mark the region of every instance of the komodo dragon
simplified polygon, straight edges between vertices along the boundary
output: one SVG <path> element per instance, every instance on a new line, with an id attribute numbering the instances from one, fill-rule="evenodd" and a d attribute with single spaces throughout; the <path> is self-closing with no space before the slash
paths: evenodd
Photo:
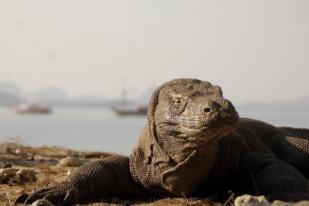
<path id="1" fill-rule="evenodd" d="M 53 187 L 42 189 L 29 196 L 25 201 L 25 196 L 18 198 L 16 202 L 30 203 L 38 199 L 45 198 L 56 204 L 69 205 L 101 200 L 110 197 L 115 197 L 127 199 L 146 197 L 175 197 L 179 196 L 196 197 L 205 197 L 215 194 L 222 194 L 230 189 L 237 194 L 249 193 L 266 195 L 269 200 L 277 199 L 292 201 L 309 199 L 308 190 L 305 179 L 309 177 L 309 129 L 280 128 L 260 121 L 239 117 L 231 102 L 223 97 L 221 88 L 208 82 L 194 79 L 177 79 L 164 84 L 155 91 L 150 101 L 148 109 L 148 122 L 142 133 L 136 146 L 129 157 L 115 155 L 84 165 L 75 173 L 62 182 Z"/>

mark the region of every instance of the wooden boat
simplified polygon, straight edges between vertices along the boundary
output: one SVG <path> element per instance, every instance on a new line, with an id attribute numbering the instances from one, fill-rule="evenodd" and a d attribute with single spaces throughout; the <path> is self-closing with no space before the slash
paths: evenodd
<path id="1" fill-rule="evenodd" d="M 15 109 L 15 111 L 19 114 L 47 114 L 51 113 L 51 109 L 49 107 L 33 104 L 22 104 L 18 106 Z"/>
<path id="2" fill-rule="evenodd" d="M 133 103 L 128 103 L 126 96 L 128 92 L 128 91 L 124 86 L 121 93 L 121 102 L 119 106 L 118 107 L 116 106 L 110 108 L 118 115 L 121 116 L 138 115 L 147 115 L 147 106 L 143 105 L 135 106 L 131 104 Z M 125 81 L 123 81 L 123 85 L 125 85 Z"/>
<path id="3" fill-rule="evenodd" d="M 131 109 L 117 108 L 112 108 L 115 113 L 120 116 L 137 115 L 146 115 L 147 113 L 147 106 L 140 106 L 135 109 Z"/>

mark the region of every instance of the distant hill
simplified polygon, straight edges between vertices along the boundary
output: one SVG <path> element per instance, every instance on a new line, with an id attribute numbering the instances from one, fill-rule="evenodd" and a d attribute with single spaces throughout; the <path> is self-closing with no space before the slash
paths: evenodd
<path id="1" fill-rule="evenodd" d="M 305 97 L 296 101 L 285 101 L 269 103 L 255 102 L 249 103 L 242 105 L 236 106 L 237 110 L 241 117 L 246 117 L 258 119 L 279 126 L 287 126 L 302 127 L 309 128 L 309 97 Z"/>
<path id="2" fill-rule="evenodd" d="M 10 94 L 4 93 L 0 93 L 0 106 L 14 106 L 23 102 L 25 100 L 20 97 L 15 96 Z"/>
<path id="3" fill-rule="evenodd" d="M 22 92 L 22 91 L 18 85 L 13 82 L 7 81 L 0 81 L 0 93 L 10 94 L 10 95 L 18 97 L 22 97 L 25 95 Z"/>
<path id="4" fill-rule="evenodd" d="M 267 103 L 261 102 L 253 102 L 244 104 L 239 106 L 239 109 L 243 111 L 261 111 L 268 112 L 266 111 L 279 112 L 290 112 L 305 111 L 309 111 L 309 97 L 305 97 L 298 100 L 292 101 L 283 101 Z"/>
<path id="5" fill-rule="evenodd" d="M 59 88 L 55 87 L 47 87 L 38 90 L 27 96 L 31 99 L 29 100 L 42 103 L 46 103 L 53 104 L 51 103 L 62 101 L 60 102 L 66 101 L 68 100 L 68 96 L 66 92 Z"/>
<path id="6" fill-rule="evenodd" d="M 14 106 L 24 101 L 25 98 L 21 90 L 16 84 L 12 82 L 0 81 L 0 105 L 3 106 Z"/>

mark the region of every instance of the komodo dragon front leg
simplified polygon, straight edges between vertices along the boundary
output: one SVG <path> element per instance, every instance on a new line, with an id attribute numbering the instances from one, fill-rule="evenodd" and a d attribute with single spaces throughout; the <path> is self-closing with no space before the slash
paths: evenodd
<path id="1" fill-rule="evenodd" d="M 294 201 L 305 200 L 309 199 L 309 193 L 305 193 L 304 191 L 307 191 L 307 186 L 305 177 L 296 169 L 292 166 L 281 160 L 271 154 L 259 153 L 253 153 L 249 154 L 244 154 L 241 159 L 241 178 L 247 179 L 246 181 L 242 181 L 250 184 L 245 187 L 247 192 L 251 190 L 251 193 L 258 195 L 266 195 L 269 200 L 275 200 L 277 199 L 289 201 Z"/>
<path id="2" fill-rule="evenodd" d="M 134 197 L 139 197 L 146 196 L 146 190 L 135 182 L 130 174 L 129 163 L 129 158 L 115 155 L 113 156 L 107 157 L 102 160 L 94 161 L 83 166 L 76 172 L 70 176 L 64 181 L 53 187 L 45 188 L 34 193 L 26 199 L 24 198 L 17 198 L 16 203 L 23 202 L 26 204 L 30 204 L 38 199 L 46 199 L 54 204 L 67 205 L 73 205 L 77 203 L 82 203 L 99 200 L 108 197 L 115 197 L 128 199 Z"/>

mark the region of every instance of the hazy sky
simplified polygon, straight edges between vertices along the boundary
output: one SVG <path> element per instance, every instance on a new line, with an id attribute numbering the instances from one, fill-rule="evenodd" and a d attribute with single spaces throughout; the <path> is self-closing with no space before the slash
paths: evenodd
<path id="1" fill-rule="evenodd" d="M 222 86 L 226 97 L 238 103 L 257 100 L 268 101 L 295 99 L 309 95 L 309 0 L 227 0 L 223 1 L 217 0 L 210 1 L 202 0 L 149 0 L 141 1 L 131 0 L 89 1 L 83 0 L 24 1 L 0 0 L 0 80 L 14 81 L 26 91 L 30 91 L 47 86 L 58 86 L 73 95 L 89 94 L 113 97 L 120 95 L 122 81 L 125 77 L 128 88 L 133 88 L 138 93 L 152 85 L 157 85 L 174 78 L 185 77 L 193 77 L 213 82 Z"/>

